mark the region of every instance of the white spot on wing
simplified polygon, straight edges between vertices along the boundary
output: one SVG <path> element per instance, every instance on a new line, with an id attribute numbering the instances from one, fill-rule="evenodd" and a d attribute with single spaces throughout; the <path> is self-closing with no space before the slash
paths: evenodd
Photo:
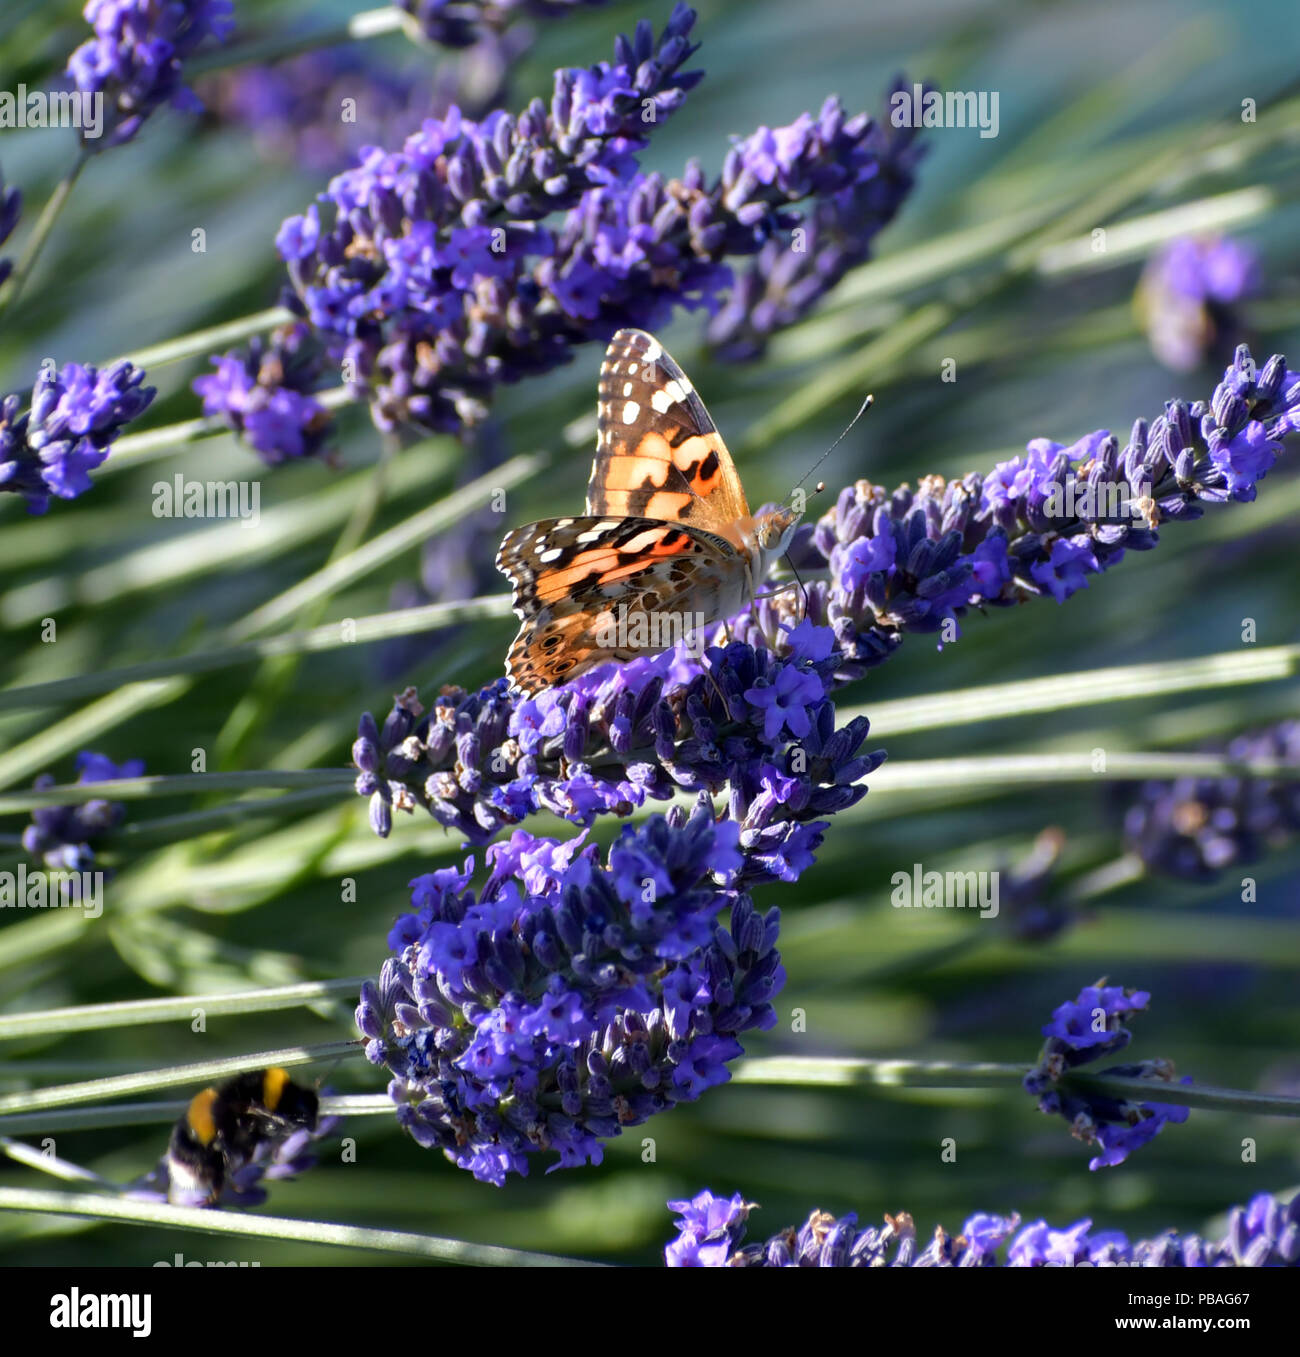
<path id="1" fill-rule="evenodd" d="M 684 384 L 676 379 L 671 379 L 652 395 L 652 406 L 659 414 L 665 414 L 675 404 L 683 402 L 689 389 L 689 383 Z"/>
<path id="2" fill-rule="evenodd" d="M 644 359 L 649 362 L 655 362 L 663 353 L 662 347 L 656 339 L 651 338 L 649 343 L 643 353 Z"/>
<path id="3" fill-rule="evenodd" d="M 541 553 L 538 558 L 543 563 L 549 563 L 560 557 L 563 553 L 563 549 L 559 547 L 555 547 Z"/>
<path id="4" fill-rule="evenodd" d="M 636 401 L 628 400 L 624 406 L 623 411 L 623 422 L 628 425 L 634 424 L 639 415 L 640 411 L 640 407 Z"/>
<path id="5" fill-rule="evenodd" d="M 634 383 L 629 381 L 624 384 L 623 391 L 624 397 L 630 397 L 634 388 Z"/>

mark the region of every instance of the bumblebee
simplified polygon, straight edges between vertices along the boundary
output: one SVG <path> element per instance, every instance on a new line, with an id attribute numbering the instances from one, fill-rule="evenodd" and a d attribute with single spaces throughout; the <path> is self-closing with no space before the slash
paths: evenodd
<path id="1" fill-rule="evenodd" d="M 169 1194 L 173 1201 L 201 1198 L 204 1205 L 215 1204 L 230 1174 L 255 1160 L 260 1150 L 286 1140 L 299 1129 L 316 1130 L 318 1117 L 317 1093 L 293 1083 L 284 1068 L 274 1067 L 248 1072 L 197 1093 L 172 1131 L 166 1160 L 169 1178 Z"/>

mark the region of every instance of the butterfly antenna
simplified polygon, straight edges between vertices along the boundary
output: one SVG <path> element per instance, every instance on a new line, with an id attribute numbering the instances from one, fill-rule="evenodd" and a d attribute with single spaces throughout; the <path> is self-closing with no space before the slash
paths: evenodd
<path id="1" fill-rule="evenodd" d="M 809 603 L 807 589 L 793 561 L 787 552 L 785 559 L 794 575 L 803 600 L 803 614 L 801 621 L 807 619 Z"/>
<path id="2" fill-rule="evenodd" d="M 873 394 L 868 394 L 856 414 L 843 431 L 800 480 L 793 489 L 796 490 L 812 475 L 848 435 L 861 417 L 875 403 Z"/>
<path id="3" fill-rule="evenodd" d="M 716 676 L 708 665 L 705 656 L 701 656 L 701 671 L 712 687 L 719 701 L 724 717 L 730 717 L 730 709 L 729 704 Z M 729 626 L 724 618 L 723 626 L 729 645 L 731 642 L 731 636 Z"/>
<path id="4" fill-rule="evenodd" d="M 332 1075 L 346 1055 L 352 1054 L 350 1051 L 341 1051 L 334 1058 L 327 1067 L 316 1079 L 314 1085 L 315 1089 L 319 1091 L 326 1080 Z M 364 1045 L 364 1039 L 355 1039 L 349 1042 L 350 1046 Z"/>

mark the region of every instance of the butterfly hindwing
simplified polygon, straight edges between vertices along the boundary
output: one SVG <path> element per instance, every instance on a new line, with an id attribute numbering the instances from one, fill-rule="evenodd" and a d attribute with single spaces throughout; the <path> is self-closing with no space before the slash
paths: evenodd
<path id="1" fill-rule="evenodd" d="M 636 580 L 639 572 L 653 566 L 676 568 L 680 577 L 689 561 L 701 559 L 710 561 L 736 555 L 728 542 L 692 527 L 643 518 L 616 518 L 576 517 L 540 521 L 508 533 L 498 553 L 496 565 L 515 585 L 515 608 L 534 613 L 542 606 L 583 591 L 602 590 L 611 597 L 623 595 Z"/>
<path id="2" fill-rule="evenodd" d="M 598 440 L 587 496 L 588 514 L 655 519 L 685 523 L 717 534 L 749 514 L 745 496 L 729 452 L 688 377 L 653 336 L 637 329 L 619 330 L 609 344 L 601 370 L 598 399 Z"/>
<path id="3" fill-rule="evenodd" d="M 708 619 L 694 608 L 745 569 L 742 560 L 727 541 L 687 526 L 649 519 L 581 517 L 540 521 L 507 534 L 496 561 L 514 587 L 514 608 L 522 624 L 506 661 L 513 685 L 528 693 L 558 683 L 598 664 L 664 648 L 658 642 L 669 635 L 676 641 Z"/>

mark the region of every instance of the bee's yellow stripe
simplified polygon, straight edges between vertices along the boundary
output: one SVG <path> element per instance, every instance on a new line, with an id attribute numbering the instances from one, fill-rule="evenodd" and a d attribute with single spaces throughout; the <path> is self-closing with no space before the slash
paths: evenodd
<path id="1" fill-rule="evenodd" d="M 212 1109 L 218 1095 L 216 1088 L 206 1088 L 193 1098 L 187 1111 L 186 1118 L 189 1128 L 199 1142 L 205 1146 L 211 1144 L 217 1134 Z"/>
<path id="2" fill-rule="evenodd" d="M 285 1088 L 289 1082 L 289 1076 L 283 1068 L 277 1067 L 270 1067 L 264 1072 L 263 1089 L 263 1101 L 266 1108 L 273 1112 L 277 1109 Z"/>

